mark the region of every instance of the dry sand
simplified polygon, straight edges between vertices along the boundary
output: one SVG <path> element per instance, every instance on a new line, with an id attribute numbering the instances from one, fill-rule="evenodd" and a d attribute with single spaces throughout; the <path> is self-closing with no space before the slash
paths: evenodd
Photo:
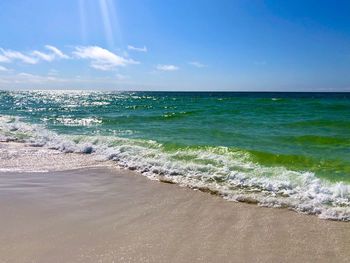
<path id="1" fill-rule="evenodd" d="M 247 204 L 228 202 L 218 197 L 169 184 L 151 181 L 133 172 L 111 168 L 96 167 L 49 173 L 0 172 L 0 262 L 350 262 L 350 223 L 321 220 L 314 216 L 301 215 L 285 209 L 269 209 Z"/>

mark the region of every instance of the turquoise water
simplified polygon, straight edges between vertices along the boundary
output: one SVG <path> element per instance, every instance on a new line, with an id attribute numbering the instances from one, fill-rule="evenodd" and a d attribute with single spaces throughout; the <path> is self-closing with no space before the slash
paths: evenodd
<path id="1" fill-rule="evenodd" d="M 149 172 L 155 167 L 156 173 L 168 176 L 188 176 L 209 183 L 224 184 L 233 173 L 242 174 L 249 178 L 265 178 L 273 180 L 282 175 L 294 183 L 306 174 L 312 174 L 314 180 L 319 179 L 331 186 L 343 181 L 342 198 L 349 198 L 347 191 L 350 178 L 350 93 L 225 93 L 135 92 L 70 92 L 58 91 L 16 92 L 2 91 L 0 95 L 0 115 L 21 117 L 16 119 L 28 125 L 37 125 L 59 136 L 64 136 L 77 144 L 90 143 L 94 149 L 103 144 L 104 151 L 113 149 L 118 151 L 116 161 L 133 169 Z M 2 127 L 3 136 L 16 136 L 23 139 L 33 138 L 33 134 L 25 134 L 28 130 L 15 129 L 17 134 Z M 175 169 L 175 164 L 181 168 Z"/>

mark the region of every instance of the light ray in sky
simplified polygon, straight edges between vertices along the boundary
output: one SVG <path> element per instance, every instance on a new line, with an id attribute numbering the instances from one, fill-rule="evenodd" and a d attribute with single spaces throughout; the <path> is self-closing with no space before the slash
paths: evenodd
<path id="1" fill-rule="evenodd" d="M 120 24 L 118 19 L 118 15 L 117 13 L 118 9 L 116 8 L 119 7 L 115 5 L 116 1 L 112 0 L 106 0 L 107 5 L 108 9 L 110 12 L 110 16 L 112 24 L 114 36 L 114 41 L 116 41 L 118 46 L 124 46 Z"/>
<path id="2" fill-rule="evenodd" d="M 86 44 L 87 42 L 87 38 L 86 21 L 86 15 L 85 0 L 79 0 L 79 8 L 80 26 L 80 31 L 81 37 L 83 44 Z"/>
<path id="3" fill-rule="evenodd" d="M 103 22 L 106 40 L 109 47 L 109 48 L 113 48 L 114 46 L 114 41 L 113 30 L 111 22 L 110 14 L 108 6 L 106 0 L 99 0 L 100 4 L 101 14 Z"/>

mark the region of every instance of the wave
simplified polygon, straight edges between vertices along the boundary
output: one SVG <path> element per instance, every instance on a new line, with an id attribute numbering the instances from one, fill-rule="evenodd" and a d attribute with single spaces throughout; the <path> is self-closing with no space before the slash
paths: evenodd
<path id="1" fill-rule="evenodd" d="M 295 137 L 290 136 L 283 138 L 286 141 L 294 141 L 298 143 L 305 143 L 319 145 L 338 145 L 349 146 L 350 144 L 350 139 L 345 137 L 333 137 L 329 136 L 313 135 L 304 135 L 300 136 L 293 136 Z"/>
<path id="2" fill-rule="evenodd" d="M 333 183 L 317 177 L 311 172 L 292 171 L 282 166 L 278 167 L 271 167 L 255 162 L 250 153 L 242 150 L 224 147 L 197 146 L 193 147 L 170 146 L 149 140 L 129 139 L 111 136 L 60 135 L 48 130 L 42 126 L 25 123 L 16 117 L 4 116 L 0 118 L 0 141 L 16 141 L 39 147 L 44 147 L 58 150 L 64 153 L 71 152 L 93 154 L 99 159 L 112 160 L 119 166 L 137 171 L 151 179 L 165 182 L 169 182 L 220 195 L 227 200 L 243 202 L 255 203 L 261 206 L 287 208 L 303 213 L 316 215 L 321 218 L 345 221 L 350 221 L 350 185 L 341 182 Z"/>
<path id="3" fill-rule="evenodd" d="M 350 129 L 350 123 L 349 121 L 339 120 L 325 120 L 320 119 L 316 120 L 312 120 L 298 121 L 287 124 L 288 127 L 295 128 L 313 127 L 332 128 L 338 128 L 343 130 L 346 129 Z"/>

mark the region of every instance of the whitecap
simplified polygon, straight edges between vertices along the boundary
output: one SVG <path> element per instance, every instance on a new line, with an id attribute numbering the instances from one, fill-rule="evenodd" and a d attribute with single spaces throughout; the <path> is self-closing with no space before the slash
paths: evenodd
<path id="1" fill-rule="evenodd" d="M 54 133 L 41 126 L 27 124 L 15 117 L 2 117 L 0 119 L 0 141 L 15 140 L 46 148 L 55 149 L 65 153 L 93 153 L 96 158 L 115 161 L 118 166 L 138 171 L 151 179 L 173 182 L 177 184 L 218 194 L 228 200 L 234 201 L 255 203 L 261 206 L 272 207 L 285 207 L 301 213 L 313 214 L 325 219 L 350 221 L 350 185 L 343 182 L 332 183 L 323 179 L 318 178 L 314 173 L 288 170 L 284 167 L 269 167 L 253 162 L 249 153 L 224 147 L 210 147 L 192 148 L 186 147 L 172 151 L 166 150 L 163 145 L 154 141 L 121 138 L 116 136 L 109 137 L 105 136 L 65 136 Z"/>

